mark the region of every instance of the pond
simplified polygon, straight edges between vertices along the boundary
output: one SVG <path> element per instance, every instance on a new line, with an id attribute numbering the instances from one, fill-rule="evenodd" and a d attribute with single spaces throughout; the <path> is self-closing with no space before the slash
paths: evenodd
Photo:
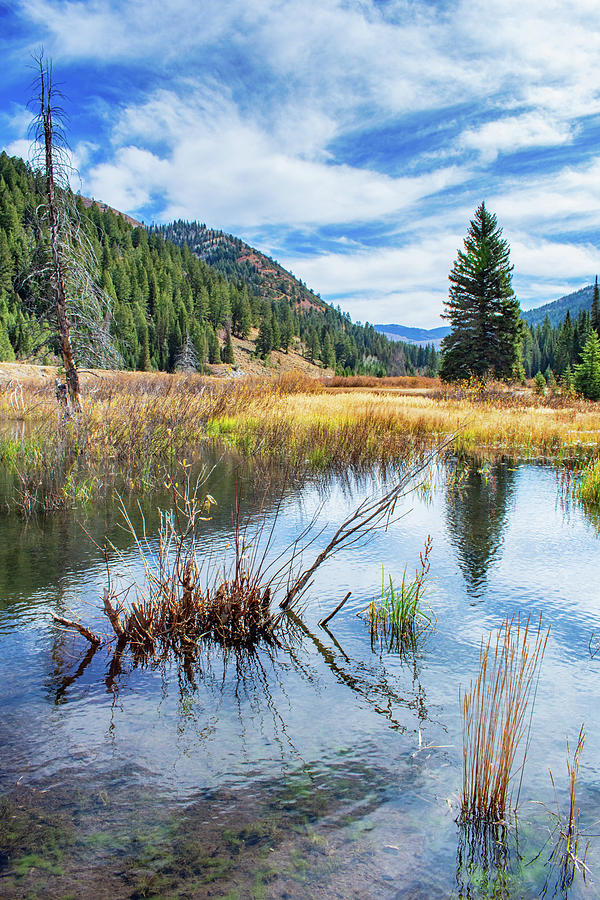
<path id="1" fill-rule="evenodd" d="M 577 797 L 583 833 L 596 834 L 600 794 L 600 654 L 593 656 L 600 630 L 599 534 L 595 523 L 560 493 L 554 469 L 540 466 L 469 461 L 435 470 L 427 486 L 405 498 L 402 515 L 365 545 L 344 550 L 317 570 L 301 614 L 282 647 L 237 654 L 206 646 L 189 673 L 172 663 L 110 671 L 111 653 L 103 647 L 93 655 L 84 639 L 55 629 L 50 614 L 69 610 L 96 624 L 107 571 L 98 544 L 106 533 L 122 554 L 114 568 L 139 565 L 132 537 L 123 529 L 117 502 L 28 521 L 6 514 L 0 518 L 0 748 L 0 897 L 89 898 L 185 897 L 380 898 L 598 896 L 600 839 L 590 838 L 587 884 L 577 871 L 572 885 L 561 883 L 561 871 L 552 862 L 555 798 L 549 767 L 563 814 L 568 807 L 566 735 L 574 748 L 582 722 L 586 733 Z M 480 641 L 513 613 L 539 618 L 551 628 L 537 689 L 517 819 L 505 829 L 501 845 L 486 847 L 458 827 L 462 742 L 458 689 L 478 673 Z M 313 556 L 360 499 L 382 487 L 380 474 L 284 481 L 227 457 L 219 459 L 205 486 L 218 502 L 201 538 L 201 551 L 216 557 L 228 550 L 236 491 L 244 515 L 274 524 L 272 554 L 287 546 L 316 512 L 325 530 L 312 549 Z M 381 588 L 382 572 L 399 584 L 405 567 L 414 573 L 427 534 L 433 538 L 427 598 L 437 625 L 411 652 L 394 652 L 373 642 L 360 613 Z M 128 505 L 135 526 L 156 544 L 157 507 L 169 503 L 166 494 Z M 349 590 L 353 595 L 325 630 L 317 624 Z"/>

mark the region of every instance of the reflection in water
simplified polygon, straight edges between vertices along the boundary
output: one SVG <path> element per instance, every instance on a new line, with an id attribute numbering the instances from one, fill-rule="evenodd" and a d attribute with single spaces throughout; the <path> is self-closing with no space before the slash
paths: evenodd
<path id="1" fill-rule="evenodd" d="M 166 676 L 175 674 L 180 698 L 180 708 L 187 711 L 199 688 L 215 697 L 227 693 L 269 712 L 276 728 L 285 731 L 284 712 L 277 708 L 274 698 L 275 688 L 288 707 L 291 702 L 279 671 L 291 668 L 305 681 L 314 682 L 316 676 L 309 664 L 304 641 L 309 640 L 337 680 L 370 705 L 376 713 L 388 720 L 392 729 L 405 733 L 409 726 L 398 714 L 401 709 L 408 710 L 415 720 L 418 733 L 429 719 L 425 692 L 421 683 L 421 659 L 419 647 L 405 648 L 396 657 L 411 677 L 412 688 L 402 695 L 393 687 L 394 678 L 387 674 L 383 650 L 375 644 L 371 665 L 363 659 L 354 660 L 346 653 L 337 638 L 325 627 L 322 634 L 330 639 L 332 646 L 326 643 L 292 612 L 288 612 L 284 646 L 277 647 L 263 643 L 255 648 L 227 648 L 209 641 L 198 641 L 195 646 L 155 659 L 139 659 L 117 644 L 102 647 L 90 646 L 83 652 L 81 638 L 55 629 L 51 656 L 54 666 L 48 682 L 49 693 L 56 705 L 69 700 L 69 689 L 80 681 L 90 690 L 102 679 L 108 692 L 118 695 L 120 687 L 138 668 L 160 670 Z"/>
<path id="2" fill-rule="evenodd" d="M 461 830 L 459 848 L 455 820 L 461 749 L 457 686 L 472 675 L 481 635 L 495 618 L 494 591 L 485 606 L 464 604 L 468 591 L 485 596 L 485 576 L 492 559 L 499 562 L 507 599 L 524 610 L 524 594 L 546 608 L 553 628 L 538 697 L 526 796 L 551 804 L 547 772 L 558 738 L 598 703 L 598 668 L 588 652 L 590 633 L 600 634 L 598 606 L 579 602 L 593 582 L 599 537 L 580 516 L 557 516 L 554 473 L 523 466 L 515 474 L 498 465 L 482 471 L 470 466 L 460 493 L 445 487 L 411 503 L 414 511 L 366 549 L 343 555 L 316 579 L 301 624 L 292 627 L 283 647 L 239 656 L 204 644 L 178 658 L 151 661 L 143 671 L 126 652 L 113 663 L 114 646 L 93 652 L 81 636 L 60 634 L 50 623 L 48 613 L 69 604 L 84 621 L 97 606 L 105 580 L 100 554 L 78 524 L 79 517 L 99 544 L 106 533 L 134 565 L 131 537 L 119 527 L 116 505 L 24 523 L 13 516 L 0 516 L 0 682 L 3 692 L 0 708 L 0 897 L 92 897 L 102 900 L 148 896 L 388 900 L 400 897 L 539 898 L 547 873 L 546 820 L 520 819 L 519 846 L 514 829 L 489 834 L 483 845 Z M 370 641 L 369 630 L 355 615 L 368 601 L 383 565 L 391 571 L 416 555 L 427 530 L 434 533 L 437 629 L 421 646 L 397 653 Z M 378 476 L 289 485 L 276 530 L 276 550 L 285 547 L 322 504 L 329 531 L 360 497 L 382 483 Z M 245 510 L 258 514 L 266 481 L 271 491 L 264 506 L 272 523 L 281 492 L 275 476 L 253 470 L 247 479 L 226 459 L 207 488 L 218 499 L 203 547 L 221 556 L 229 540 L 237 477 L 241 477 Z M 156 505 L 166 506 L 167 497 L 128 506 L 137 524 L 143 512 L 151 544 L 156 526 Z M 327 630 L 314 624 L 350 588 L 354 596 Z M 586 890 L 579 875 L 567 889 L 570 900 L 584 900 Z M 597 753 L 585 771 L 588 785 L 599 781 Z M 514 479 L 519 481 L 518 502 L 507 524 Z M 588 863 L 598 872 L 598 850 L 592 841 Z M 568 643 L 555 623 L 568 616 Z M 452 536 L 452 545 L 440 535 L 444 521 Z M 600 746 L 595 719 L 590 747 Z M 595 809 L 594 795 L 582 795 L 589 810 Z M 527 567 L 547 555 L 554 563 Z M 455 570 L 458 549 L 465 578 Z M 565 585 L 557 593 L 553 583 L 559 574 Z M 511 537 L 499 553 L 505 526 Z M 549 879 L 548 897 L 557 886 Z"/>
<path id="3" fill-rule="evenodd" d="M 456 879 L 459 898 L 469 898 L 484 897 L 496 900 L 508 900 L 516 896 L 521 881 L 519 843 L 519 837 L 516 821 L 513 828 L 504 823 L 485 822 L 460 823 L 456 865 Z"/>
<path id="4" fill-rule="evenodd" d="M 293 613 L 288 613 L 290 618 L 304 635 L 311 640 L 314 646 L 330 670 L 337 679 L 371 704 L 375 712 L 388 720 L 393 729 L 403 732 L 407 731 L 407 725 L 398 719 L 396 709 L 402 708 L 411 710 L 416 715 L 419 731 L 429 717 L 425 703 L 425 694 L 420 681 L 420 672 L 417 648 L 413 648 L 412 652 L 405 649 L 401 657 L 411 670 L 413 691 L 407 696 L 400 696 L 393 687 L 387 675 L 381 654 L 378 660 L 380 670 L 376 664 L 371 668 L 367 668 L 364 663 L 357 664 L 346 654 L 338 641 L 325 626 L 323 630 L 331 639 L 338 653 L 324 643 Z"/>
<path id="5" fill-rule="evenodd" d="M 493 561 L 498 557 L 508 519 L 508 509 L 514 491 L 516 471 L 506 463 L 489 464 L 470 459 L 461 463 L 463 468 L 458 485 L 454 480 L 449 480 L 446 505 L 446 517 L 451 539 L 456 549 L 459 564 L 464 576 L 469 594 L 478 599 L 484 592 L 488 570 Z"/>

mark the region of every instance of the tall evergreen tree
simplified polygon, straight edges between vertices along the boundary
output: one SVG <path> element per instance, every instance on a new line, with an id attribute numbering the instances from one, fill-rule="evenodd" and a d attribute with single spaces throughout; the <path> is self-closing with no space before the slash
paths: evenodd
<path id="1" fill-rule="evenodd" d="M 273 347 L 273 338 L 271 324 L 271 315 L 265 314 L 262 319 L 259 327 L 259 331 L 256 342 L 256 351 L 262 358 L 266 358 Z"/>
<path id="2" fill-rule="evenodd" d="M 582 362 L 575 367 L 575 374 L 574 381 L 576 389 L 583 394 L 584 398 L 596 401 L 600 399 L 600 339 L 593 329 L 590 332 L 582 353 Z"/>
<path id="3" fill-rule="evenodd" d="M 498 227 L 496 216 L 489 213 L 483 202 L 476 211 L 464 243 L 464 250 L 459 252 L 449 277 L 450 283 L 449 298 L 446 302 L 447 311 L 443 316 L 451 321 L 452 330 L 442 343 L 443 355 L 439 374 L 445 380 L 456 380 L 474 375 L 483 376 L 490 372 L 503 379 L 512 377 L 520 357 L 520 308 L 511 285 L 513 267 L 510 263 L 509 243 L 501 237 L 502 229 Z"/>

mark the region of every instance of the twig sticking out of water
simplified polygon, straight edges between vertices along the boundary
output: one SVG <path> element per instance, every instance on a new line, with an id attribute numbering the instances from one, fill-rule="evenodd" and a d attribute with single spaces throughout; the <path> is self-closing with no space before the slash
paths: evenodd
<path id="1" fill-rule="evenodd" d="M 519 616 L 506 619 L 498 631 L 494 643 L 491 633 L 486 642 L 481 641 L 479 674 L 466 690 L 459 688 L 463 727 L 463 776 L 460 817 L 462 821 L 501 822 L 505 820 L 509 802 L 509 788 L 520 746 L 528 730 L 527 713 L 530 701 L 534 699 L 536 679 L 546 646 L 549 630 L 542 632 L 541 615 L 536 630 L 530 630 L 530 618 L 523 627 Z M 524 766 L 527 747 L 523 748 L 521 767 Z"/>
<path id="2" fill-rule="evenodd" d="M 319 621 L 318 625 L 321 627 L 325 627 L 330 620 L 335 616 L 348 600 L 352 593 L 353 592 L 349 591 L 338 605 L 334 609 L 333 611 L 321 620 Z"/>
<path id="3" fill-rule="evenodd" d="M 581 756 L 585 742 L 584 724 L 580 729 L 576 748 L 572 758 L 567 736 L 567 769 L 569 781 L 569 808 L 567 818 L 563 817 L 559 806 L 555 783 L 550 768 L 549 772 L 555 794 L 556 812 L 551 814 L 555 820 L 558 837 L 549 861 L 552 866 L 557 873 L 559 886 L 562 892 L 566 893 L 573 883 L 576 871 L 581 871 L 585 882 L 588 871 L 585 861 L 589 845 L 589 840 L 586 844 L 582 856 L 579 855 L 579 847 L 582 836 L 580 828 L 580 810 L 576 804 L 579 771 Z"/>

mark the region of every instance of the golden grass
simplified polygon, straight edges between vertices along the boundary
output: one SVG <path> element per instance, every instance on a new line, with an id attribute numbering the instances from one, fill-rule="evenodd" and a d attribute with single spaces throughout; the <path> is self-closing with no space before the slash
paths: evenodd
<path id="1" fill-rule="evenodd" d="M 323 383 L 292 371 L 277 378 L 220 379 L 157 373 L 84 373 L 84 412 L 75 422 L 59 423 L 52 377 L 25 377 L 0 383 L 0 421 L 7 424 L 0 433 L 0 464 L 17 475 L 18 504 L 24 509 L 55 508 L 72 502 L 83 482 L 90 494 L 118 478 L 139 491 L 161 476 L 165 463 L 174 456 L 191 455 L 209 437 L 224 440 L 247 455 L 281 457 L 290 465 L 321 469 L 397 463 L 422 453 L 454 434 L 451 450 L 491 457 L 499 455 L 557 461 L 597 459 L 600 449 L 600 404 L 559 398 L 541 401 L 528 390 L 508 388 L 504 385 L 439 387 L 433 392 L 408 395 L 398 388 L 379 389 L 388 379 L 375 379 L 377 387 L 327 388 Z"/>
<path id="2" fill-rule="evenodd" d="M 529 458 L 541 457 L 562 459 L 574 456 L 590 458 L 600 453 L 600 405 L 580 401 L 563 408 L 475 402 L 472 398 L 447 396 L 438 399 L 431 396 L 376 393 L 365 389 L 345 392 L 297 394 L 280 393 L 270 396 L 268 406 L 252 398 L 247 406 L 228 419 L 226 427 L 233 441 L 243 448 L 262 449 L 267 453 L 286 446 L 293 456 L 311 458 L 311 450 L 319 450 L 325 464 L 330 462 L 390 460 L 399 454 L 432 446 L 442 438 L 456 432 L 454 450 L 494 455 L 499 453 Z M 219 420 L 214 420 L 215 429 L 219 429 Z"/>

